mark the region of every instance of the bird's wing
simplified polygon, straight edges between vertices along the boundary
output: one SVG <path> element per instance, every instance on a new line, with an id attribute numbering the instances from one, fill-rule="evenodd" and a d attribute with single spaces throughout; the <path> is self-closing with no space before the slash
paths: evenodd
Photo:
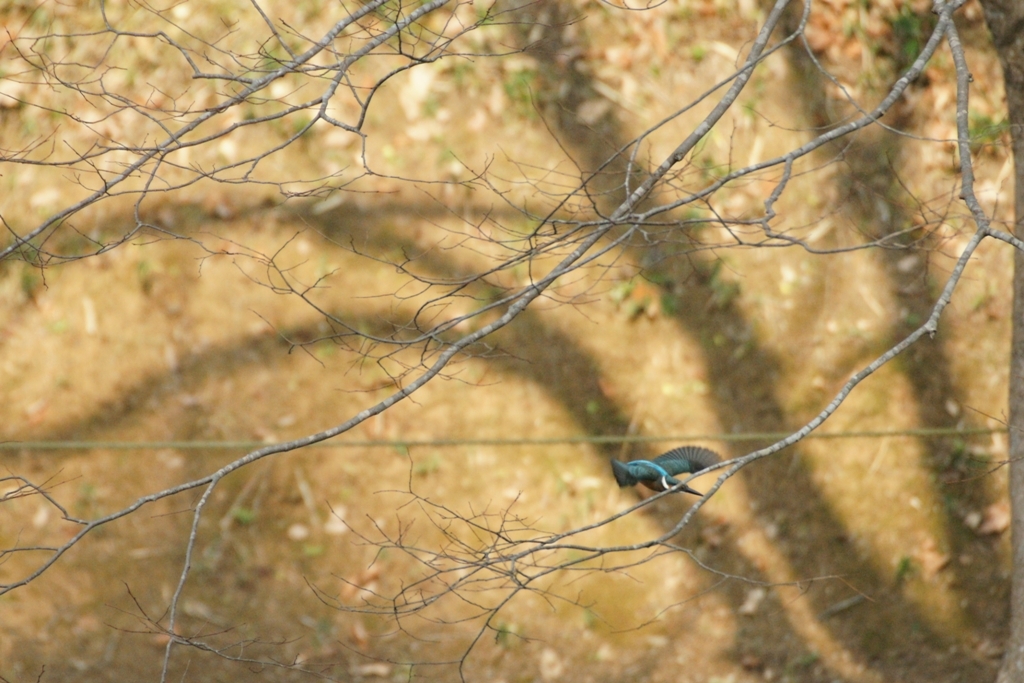
<path id="1" fill-rule="evenodd" d="M 670 474 L 675 475 L 686 473 L 696 473 L 719 462 L 720 458 L 716 453 L 708 449 L 692 446 L 685 446 L 668 451 L 652 460 L 666 469 Z"/>
<path id="2" fill-rule="evenodd" d="M 638 481 L 649 480 L 670 476 L 672 473 L 667 470 L 662 464 L 651 461 L 643 460 L 634 460 L 627 464 L 630 474 Z"/>

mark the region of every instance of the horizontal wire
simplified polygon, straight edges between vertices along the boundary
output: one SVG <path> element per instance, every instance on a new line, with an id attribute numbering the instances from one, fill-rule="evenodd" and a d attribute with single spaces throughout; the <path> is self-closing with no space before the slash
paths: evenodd
<path id="1" fill-rule="evenodd" d="M 544 438 L 502 439 L 362 440 L 324 441 L 306 448 L 384 448 L 482 446 L 518 446 L 541 445 L 654 443 L 685 441 L 721 441 L 734 442 L 779 440 L 788 436 L 791 432 L 767 432 L 736 434 L 697 434 L 666 436 L 610 436 L 590 435 Z M 258 441 L 68 441 L 12 441 L 0 442 L 0 450 L 86 450 L 99 449 L 122 450 L 153 450 L 164 449 L 187 450 L 253 450 L 270 445 L 274 442 Z M 926 428 L 886 431 L 813 432 L 804 438 L 810 439 L 970 436 L 1006 433 L 1006 427 L 991 428 Z"/>

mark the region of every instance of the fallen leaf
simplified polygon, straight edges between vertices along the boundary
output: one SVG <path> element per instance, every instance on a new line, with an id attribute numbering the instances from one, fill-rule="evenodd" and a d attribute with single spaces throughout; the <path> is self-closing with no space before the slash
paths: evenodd
<path id="1" fill-rule="evenodd" d="M 985 639 L 980 641 L 976 647 L 977 653 L 983 657 L 995 659 L 1002 657 L 1004 652 L 1004 648 L 993 642 L 987 639 Z"/>
<path id="2" fill-rule="evenodd" d="M 979 535 L 997 535 L 1002 533 L 1010 526 L 1011 518 L 1009 503 L 1004 501 L 990 505 L 984 511 L 981 521 L 976 530 Z"/>
<path id="3" fill-rule="evenodd" d="M 982 521 L 982 514 L 977 511 L 970 511 L 964 518 L 964 525 L 976 532 Z"/>
<path id="4" fill-rule="evenodd" d="M 646 638 L 648 644 L 653 648 L 662 648 L 668 646 L 671 641 L 667 636 L 661 635 L 651 635 Z"/>
<path id="5" fill-rule="evenodd" d="M 389 676 L 392 670 L 392 666 L 387 663 L 379 662 L 375 663 L 353 666 L 350 671 L 353 675 L 365 677 L 376 677 L 385 678 Z"/>
<path id="6" fill-rule="evenodd" d="M 561 677 L 565 670 L 565 664 L 556 651 L 550 648 L 546 648 L 541 654 L 539 666 L 541 677 L 545 682 L 555 681 Z"/>
<path id="7" fill-rule="evenodd" d="M 586 125 L 592 125 L 596 123 L 608 113 L 612 105 L 608 100 L 601 98 L 594 98 L 585 101 L 579 105 L 576 112 L 579 119 Z"/>
<path id="8" fill-rule="evenodd" d="M 43 419 L 46 413 L 48 406 L 48 402 L 46 398 L 41 398 L 24 408 L 24 412 L 30 424 L 34 425 L 40 423 Z"/>
<path id="9" fill-rule="evenodd" d="M 926 579 L 932 579 L 945 567 L 949 564 L 951 557 L 949 554 L 941 553 L 938 549 L 934 539 L 929 538 L 924 541 L 916 556 L 922 567 L 922 571 Z"/>
<path id="10" fill-rule="evenodd" d="M 748 653 L 741 656 L 740 663 L 743 668 L 749 671 L 761 670 L 763 668 L 764 664 L 763 660 L 756 655 Z"/>
<path id="11" fill-rule="evenodd" d="M 767 595 L 767 591 L 763 588 L 759 587 L 748 591 L 744 603 L 739 607 L 738 612 L 741 615 L 750 616 L 755 613 Z"/>
<path id="12" fill-rule="evenodd" d="M 352 626 L 350 632 L 351 639 L 359 649 L 363 649 L 369 644 L 369 635 L 365 627 L 361 622 L 357 621 Z"/>
<path id="13" fill-rule="evenodd" d="M 617 398 L 618 392 L 614 384 L 602 377 L 597 379 L 598 386 L 603 396 L 609 399 Z"/>
<path id="14" fill-rule="evenodd" d="M 361 593 L 366 592 L 372 593 L 377 587 L 376 579 L 380 577 L 380 570 L 374 566 L 346 579 L 347 583 L 340 591 L 340 595 L 343 600 L 350 601 Z"/>
<path id="15" fill-rule="evenodd" d="M 330 535 L 343 535 L 349 531 L 349 527 L 345 520 L 347 512 L 347 508 L 342 505 L 338 504 L 331 507 L 331 513 L 328 519 L 324 525 L 324 531 Z"/>
<path id="16" fill-rule="evenodd" d="M 48 504 L 43 504 L 38 507 L 37 511 L 32 520 L 32 525 L 37 529 L 44 527 L 50 519 L 51 509 Z"/>

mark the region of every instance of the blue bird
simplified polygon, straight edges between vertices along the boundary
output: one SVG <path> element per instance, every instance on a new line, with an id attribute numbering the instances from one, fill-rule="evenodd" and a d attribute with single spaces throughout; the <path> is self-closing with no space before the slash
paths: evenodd
<path id="1" fill-rule="evenodd" d="M 683 446 L 669 451 L 651 460 L 635 460 L 627 463 L 611 460 L 612 470 L 619 487 L 633 486 L 639 483 L 656 492 L 664 491 L 681 483 L 674 475 L 693 474 L 720 462 L 719 456 L 711 450 L 693 446 Z M 688 486 L 684 485 L 676 490 L 700 496 L 704 495 Z"/>

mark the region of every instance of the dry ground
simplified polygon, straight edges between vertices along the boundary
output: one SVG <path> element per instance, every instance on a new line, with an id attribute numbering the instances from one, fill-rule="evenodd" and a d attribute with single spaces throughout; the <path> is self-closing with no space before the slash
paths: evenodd
<path id="1" fill-rule="evenodd" d="M 1005 494 L 1005 435 L 813 439 L 744 471 L 721 489 L 679 540 L 693 555 L 671 554 L 621 573 L 558 574 L 546 588 L 566 601 L 524 595 L 501 612 L 499 634 L 484 638 L 466 662 L 466 677 L 478 681 L 991 681 L 1006 623 L 1008 538 L 999 532 Z M 496 206 L 482 193 L 376 181 L 363 188 L 393 195 L 346 195 L 341 203 L 290 202 L 202 185 L 149 209 L 162 222 L 210 247 L 238 253 L 211 258 L 194 243 L 141 240 L 99 257 L 44 272 L 10 260 L 0 266 L 0 440 L 275 441 L 321 430 L 382 399 L 390 388 L 385 371 L 326 341 L 293 351 L 283 339 L 310 341 L 327 331 L 315 312 L 256 283 L 267 275 L 247 253 L 274 254 L 299 277 L 331 276 L 316 303 L 374 325 L 403 285 L 399 273 L 353 254 L 351 243 L 381 257 L 436 243 Z M 844 381 L 921 320 L 971 227 L 952 215 L 920 250 L 813 256 L 801 250 L 720 251 L 684 258 L 628 253 L 559 291 L 574 304 L 544 301 L 493 340 L 501 353 L 459 362 L 452 378 L 438 381 L 341 440 L 564 439 L 579 436 L 756 434 L 794 429 L 824 406 Z M 330 677 L 454 680 L 455 667 L 402 664 L 458 658 L 479 626 L 457 600 L 439 602 L 431 618 L 403 623 L 335 609 L 395 589 L 418 575 L 414 558 L 372 543 L 407 528 L 418 545 L 439 542 L 419 495 L 466 515 L 512 511 L 540 530 L 562 530 L 605 517 L 635 502 L 635 492 L 615 489 L 607 458 L 655 454 L 664 444 L 346 446 L 333 444 L 264 461 L 224 480 L 203 523 L 183 610 L 182 632 L 211 634 L 218 643 L 255 639 L 247 653 L 305 665 Z M 752 3 L 694 2 L 623 15 L 595 2 L 536 6 L 551 34 L 539 48 L 511 59 L 415 70 L 383 90 L 370 129 L 369 159 L 392 174 L 456 177 L 492 156 L 495 177 L 585 166 L 731 71 L 760 11 Z M 166 641 L 148 621 L 162 618 L 181 567 L 194 493 L 159 502 L 94 534 L 36 582 L 0 599 L 0 675 L 10 681 L 156 681 Z M 990 243 L 971 265 L 935 340 L 923 343 L 864 383 L 824 428 L 828 432 L 998 426 L 1006 407 L 1010 253 Z M 865 133 L 823 172 L 797 180 L 779 212 L 823 247 L 849 245 L 881 229 L 925 223 L 949 204 L 950 156 L 944 145 Z M 57 451 L 21 447 L 0 451 L 3 470 L 46 482 L 73 515 L 100 516 L 145 494 L 203 475 L 246 451 L 216 448 L 128 450 L 100 447 Z M 780 52 L 752 84 L 744 106 L 702 148 L 707 168 L 768 158 L 805 140 L 838 95 L 799 58 Z M 872 77 L 848 84 L 869 99 L 894 67 L 885 50 L 857 52 L 857 40 L 892 7 L 862 9 L 863 28 L 842 32 L 853 4 L 826 5 L 812 31 L 845 37 L 819 44 L 819 55 L 845 78 L 852 59 Z M 893 122 L 921 136 L 952 137 L 951 65 L 944 55 Z M 2 507 L 0 535 L 4 547 L 59 542 L 72 528 L 34 497 Z M 179 649 L 170 666 L 173 680 L 299 680 L 288 666 L 257 668 Z M 979 115 L 999 119 L 1000 77 L 976 8 L 969 4 L 962 23 L 971 47 Z M 4 216 L 40 214 L 61 198 L 43 169 L 4 168 Z M 587 539 L 595 543 L 628 543 L 669 529 L 692 501 L 673 498 Z M 332 173 L 353 163 L 354 141 L 321 135 L 290 149 L 281 165 Z M 1010 164 L 999 145 L 978 152 L 985 208 L 1006 213 Z M 437 248 L 421 261 L 425 273 L 462 272 L 487 256 Z M 720 208 L 734 215 L 757 211 L 768 183 L 762 179 L 723 195 Z M 0 110 L 5 138 L 32 133 L 24 109 Z M 131 214 L 113 209 L 84 218 L 99 232 L 129 223 Z M 722 438 L 701 443 L 734 457 L 765 442 Z M 701 112 L 697 111 L 648 145 L 653 159 Z M 5 582 L 27 566 L 23 556 L 0 565 Z M 300 3 L 273 11 L 319 15 Z M 181 18 L 202 23 L 214 5 Z M 503 224 L 526 229 L 514 213 Z"/>

